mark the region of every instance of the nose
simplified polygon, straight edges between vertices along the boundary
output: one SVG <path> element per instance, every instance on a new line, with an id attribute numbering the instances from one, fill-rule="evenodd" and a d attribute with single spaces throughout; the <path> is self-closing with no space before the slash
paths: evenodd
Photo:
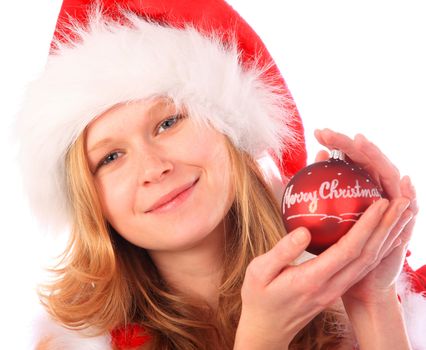
<path id="1" fill-rule="evenodd" d="M 155 183 L 161 181 L 164 176 L 168 173 L 172 171 L 173 167 L 172 162 L 165 157 L 163 157 L 152 152 L 148 153 L 150 154 L 145 154 L 140 157 L 138 176 L 138 185 L 144 185 L 150 183 Z"/>

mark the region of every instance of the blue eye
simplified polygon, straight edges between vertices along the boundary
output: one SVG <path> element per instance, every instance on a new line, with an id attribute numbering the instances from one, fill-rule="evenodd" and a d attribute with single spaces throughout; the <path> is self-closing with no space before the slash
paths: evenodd
<path id="1" fill-rule="evenodd" d="M 120 156 L 122 152 L 114 151 L 109 154 L 104 158 L 100 161 L 96 169 L 96 170 L 105 165 L 107 165 L 112 162 L 116 160 Z"/>
<path id="2" fill-rule="evenodd" d="M 182 115 L 175 115 L 171 117 L 164 120 L 160 125 L 158 130 L 160 130 L 162 128 L 166 130 L 174 125 L 178 122 L 178 120 L 182 119 L 185 117 Z M 157 133 L 161 133 L 160 131 Z"/>

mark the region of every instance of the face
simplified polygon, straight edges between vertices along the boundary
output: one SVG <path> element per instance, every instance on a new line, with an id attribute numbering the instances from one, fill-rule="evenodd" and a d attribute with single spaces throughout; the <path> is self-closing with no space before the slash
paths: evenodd
<path id="1" fill-rule="evenodd" d="M 220 234 L 224 217 L 230 208 L 234 198 L 230 175 L 230 162 L 224 135 L 207 126 L 198 126 L 182 111 L 178 111 L 175 106 L 164 99 L 156 99 L 119 105 L 109 110 L 92 122 L 86 129 L 86 153 L 105 217 L 118 233 L 134 244 L 149 250 L 184 250 L 199 244 L 214 234 Z"/>

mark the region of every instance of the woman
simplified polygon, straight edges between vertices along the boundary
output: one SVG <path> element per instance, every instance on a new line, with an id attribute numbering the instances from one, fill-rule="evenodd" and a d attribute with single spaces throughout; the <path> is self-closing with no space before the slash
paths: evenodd
<path id="1" fill-rule="evenodd" d="M 302 262 L 298 259 L 309 243 L 309 233 L 304 227 L 285 234 L 279 205 L 284 182 L 306 163 L 302 126 L 296 108 L 274 62 L 253 30 L 223 1 L 157 1 L 109 3 L 94 9 L 87 2 L 64 1 L 56 28 L 52 51 L 44 74 L 30 87 L 19 121 L 25 179 L 36 213 L 54 229 L 70 229 L 70 240 L 60 265 L 54 271 L 55 281 L 40 288 L 40 298 L 49 315 L 39 321 L 38 348 L 59 349 L 104 348 L 201 349 L 315 349 L 359 347 L 369 349 L 407 349 L 424 344 L 424 339 L 408 337 L 406 325 L 416 326 L 401 311 L 396 288 L 417 211 L 414 189 L 406 176 L 401 181 L 397 170 L 375 146 L 359 135 L 355 140 L 329 130 L 317 131 L 317 139 L 328 148 L 339 148 L 370 171 L 390 197 L 373 203 L 345 237 L 317 258 Z M 403 288 L 398 292 L 403 306 L 413 299 L 424 309 L 425 299 Z M 403 286 L 424 288 L 414 271 Z M 276 166 L 263 167 L 264 161 Z"/>

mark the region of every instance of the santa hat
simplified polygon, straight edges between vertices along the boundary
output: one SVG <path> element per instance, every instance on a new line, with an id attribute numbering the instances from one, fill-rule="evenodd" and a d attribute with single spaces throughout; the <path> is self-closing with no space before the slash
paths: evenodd
<path id="1" fill-rule="evenodd" d="M 93 119 L 118 103 L 142 99 L 160 95 L 169 97 L 178 104 L 185 105 L 191 117 L 210 122 L 218 130 L 229 136 L 234 145 L 252 155 L 261 165 L 265 175 L 279 199 L 282 192 L 282 178 L 291 176 L 307 162 L 302 124 L 291 96 L 277 67 L 262 41 L 232 7 L 222 0 L 193 1 L 189 0 L 99 1 L 65 0 L 60 11 L 47 63 L 43 72 L 29 87 L 18 121 L 18 131 L 21 144 L 20 155 L 25 186 L 29 195 L 30 203 L 38 218 L 55 229 L 63 229 L 71 220 L 65 180 L 65 155 L 70 146 Z"/>

